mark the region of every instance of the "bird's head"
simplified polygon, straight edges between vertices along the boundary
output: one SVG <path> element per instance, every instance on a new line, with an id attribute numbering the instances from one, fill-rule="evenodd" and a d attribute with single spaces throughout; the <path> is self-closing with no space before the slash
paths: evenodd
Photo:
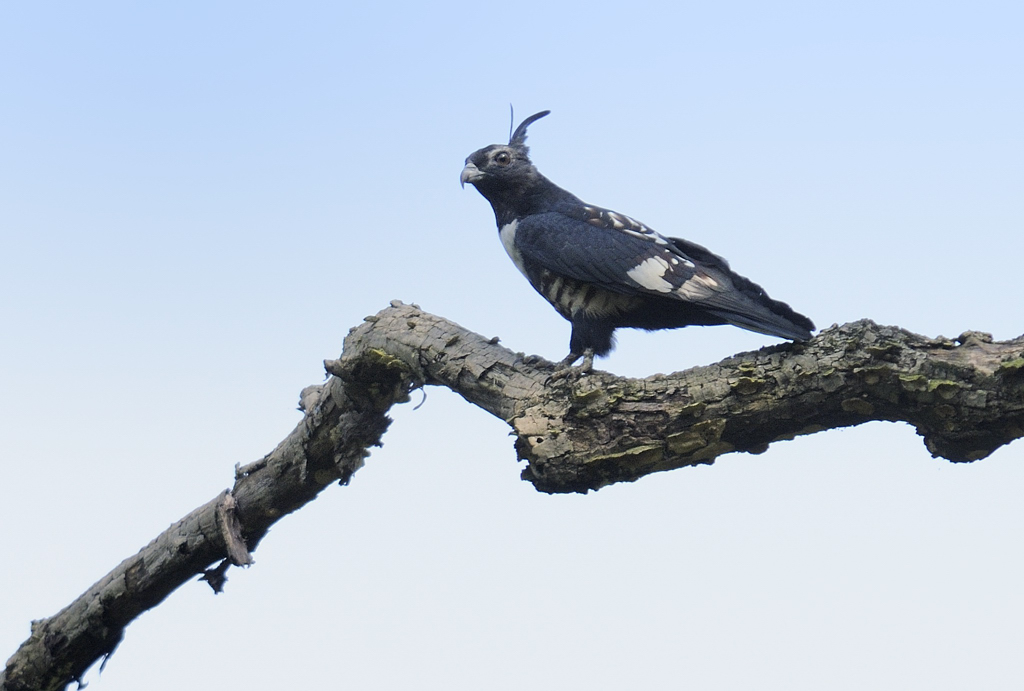
<path id="1" fill-rule="evenodd" d="M 541 177 L 529 158 L 529 150 L 525 143 L 529 125 L 551 112 L 546 110 L 526 118 L 513 133 L 507 145 L 491 145 L 478 150 L 468 157 L 460 178 L 463 187 L 467 182 L 476 187 L 484 197 L 493 202 L 496 198 L 512 194 L 517 190 L 527 189 L 533 182 Z"/>

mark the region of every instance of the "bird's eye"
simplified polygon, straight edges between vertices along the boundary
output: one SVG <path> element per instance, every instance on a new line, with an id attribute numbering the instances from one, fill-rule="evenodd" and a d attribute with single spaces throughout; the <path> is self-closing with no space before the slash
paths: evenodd
<path id="1" fill-rule="evenodd" d="M 507 152 L 503 151 L 496 154 L 494 159 L 496 163 L 503 166 L 508 165 L 511 161 L 511 155 Z"/>

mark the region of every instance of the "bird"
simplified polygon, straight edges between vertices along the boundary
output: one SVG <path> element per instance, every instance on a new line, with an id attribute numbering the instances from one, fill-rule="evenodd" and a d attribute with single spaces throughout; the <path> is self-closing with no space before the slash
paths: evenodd
<path id="1" fill-rule="evenodd" d="M 585 202 L 543 176 L 531 161 L 526 143 L 528 126 L 552 112 L 548 109 L 527 117 L 511 134 L 507 145 L 492 144 L 467 156 L 459 181 L 473 185 L 492 206 L 502 245 L 520 272 L 571 326 L 569 353 L 555 368 L 565 372 L 582 358 L 579 373 L 591 372 L 595 356 L 606 357 L 614 347 L 614 331 L 620 328 L 636 328 L 650 331 L 698 325 L 731 325 L 763 334 L 801 342 L 809 340 L 815 328 L 811 320 L 783 302 L 774 300 L 757 284 L 733 271 L 725 259 L 690 241 L 661 234 L 629 216 Z"/>

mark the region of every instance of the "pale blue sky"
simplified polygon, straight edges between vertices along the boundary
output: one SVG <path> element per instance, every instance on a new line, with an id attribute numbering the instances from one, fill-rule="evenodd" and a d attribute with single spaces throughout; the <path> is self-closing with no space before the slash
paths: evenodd
<path id="1" fill-rule="evenodd" d="M 0 523 L 0 656 L 6 658 L 28 634 L 29 620 L 51 615 L 174 521 L 230 484 L 234 465 L 262 457 L 298 422 L 297 392 L 322 380 L 322 359 L 337 356 L 348 329 L 398 297 L 522 350 L 557 359 L 566 354 L 569 326 L 527 285 L 502 250 L 487 202 L 457 182 L 464 158 L 480 146 L 508 139 L 510 101 L 519 119 L 544 108 L 554 112 L 530 129 L 531 154 L 542 172 L 587 201 L 622 211 L 665 233 L 701 242 L 824 327 L 865 317 L 932 336 L 981 329 L 1006 339 L 1022 334 L 1020 268 L 1024 250 L 1024 12 L 1017 3 L 434 3 L 352 7 L 331 3 L 7 3 L 0 7 Z M 385 441 L 347 488 L 335 488 L 270 532 L 249 570 L 231 570 L 225 596 L 191 583 L 134 624 L 104 673 L 89 672 L 90 689 L 320 688 L 401 689 L 1016 689 L 1024 679 L 1020 546 L 1024 449 L 1019 442 L 972 466 L 933 460 L 908 426 L 877 424 L 780 443 L 761 456 L 726 456 L 710 468 L 685 469 L 580 497 L 544 497 L 521 481 L 507 427 L 444 390 L 430 390 L 423 408 L 400 407 Z M 622 332 L 617 352 L 596 366 L 632 377 L 683 369 L 777 341 L 729 327 L 653 334 Z"/>

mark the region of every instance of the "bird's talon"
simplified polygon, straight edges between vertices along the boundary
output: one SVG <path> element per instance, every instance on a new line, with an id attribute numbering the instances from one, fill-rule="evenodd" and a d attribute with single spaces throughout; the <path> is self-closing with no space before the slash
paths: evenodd
<path id="1" fill-rule="evenodd" d="M 545 382 L 545 385 L 550 385 L 563 380 L 570 382 L 572 382 L 577 380 L 585 373 L 580 371 L 580 368 L 570 366 L 565 368 L 558 369 L 549 376 Z"/>
<path id="2" fill-rule="evenodd" d="M 546 379 L 546 384 L 550 384 L 564 379 L 572 381 L 578 380 L 579 378 L 592 372 L 593 366 L 594 353 L 591 349 L 587 349 L 582 355 L 574 353 L 571 353 L 567 356 L 555 366 L 555 372 Z M 583 361 L 577 368 L 574 363 L 582 357 Z"/>

